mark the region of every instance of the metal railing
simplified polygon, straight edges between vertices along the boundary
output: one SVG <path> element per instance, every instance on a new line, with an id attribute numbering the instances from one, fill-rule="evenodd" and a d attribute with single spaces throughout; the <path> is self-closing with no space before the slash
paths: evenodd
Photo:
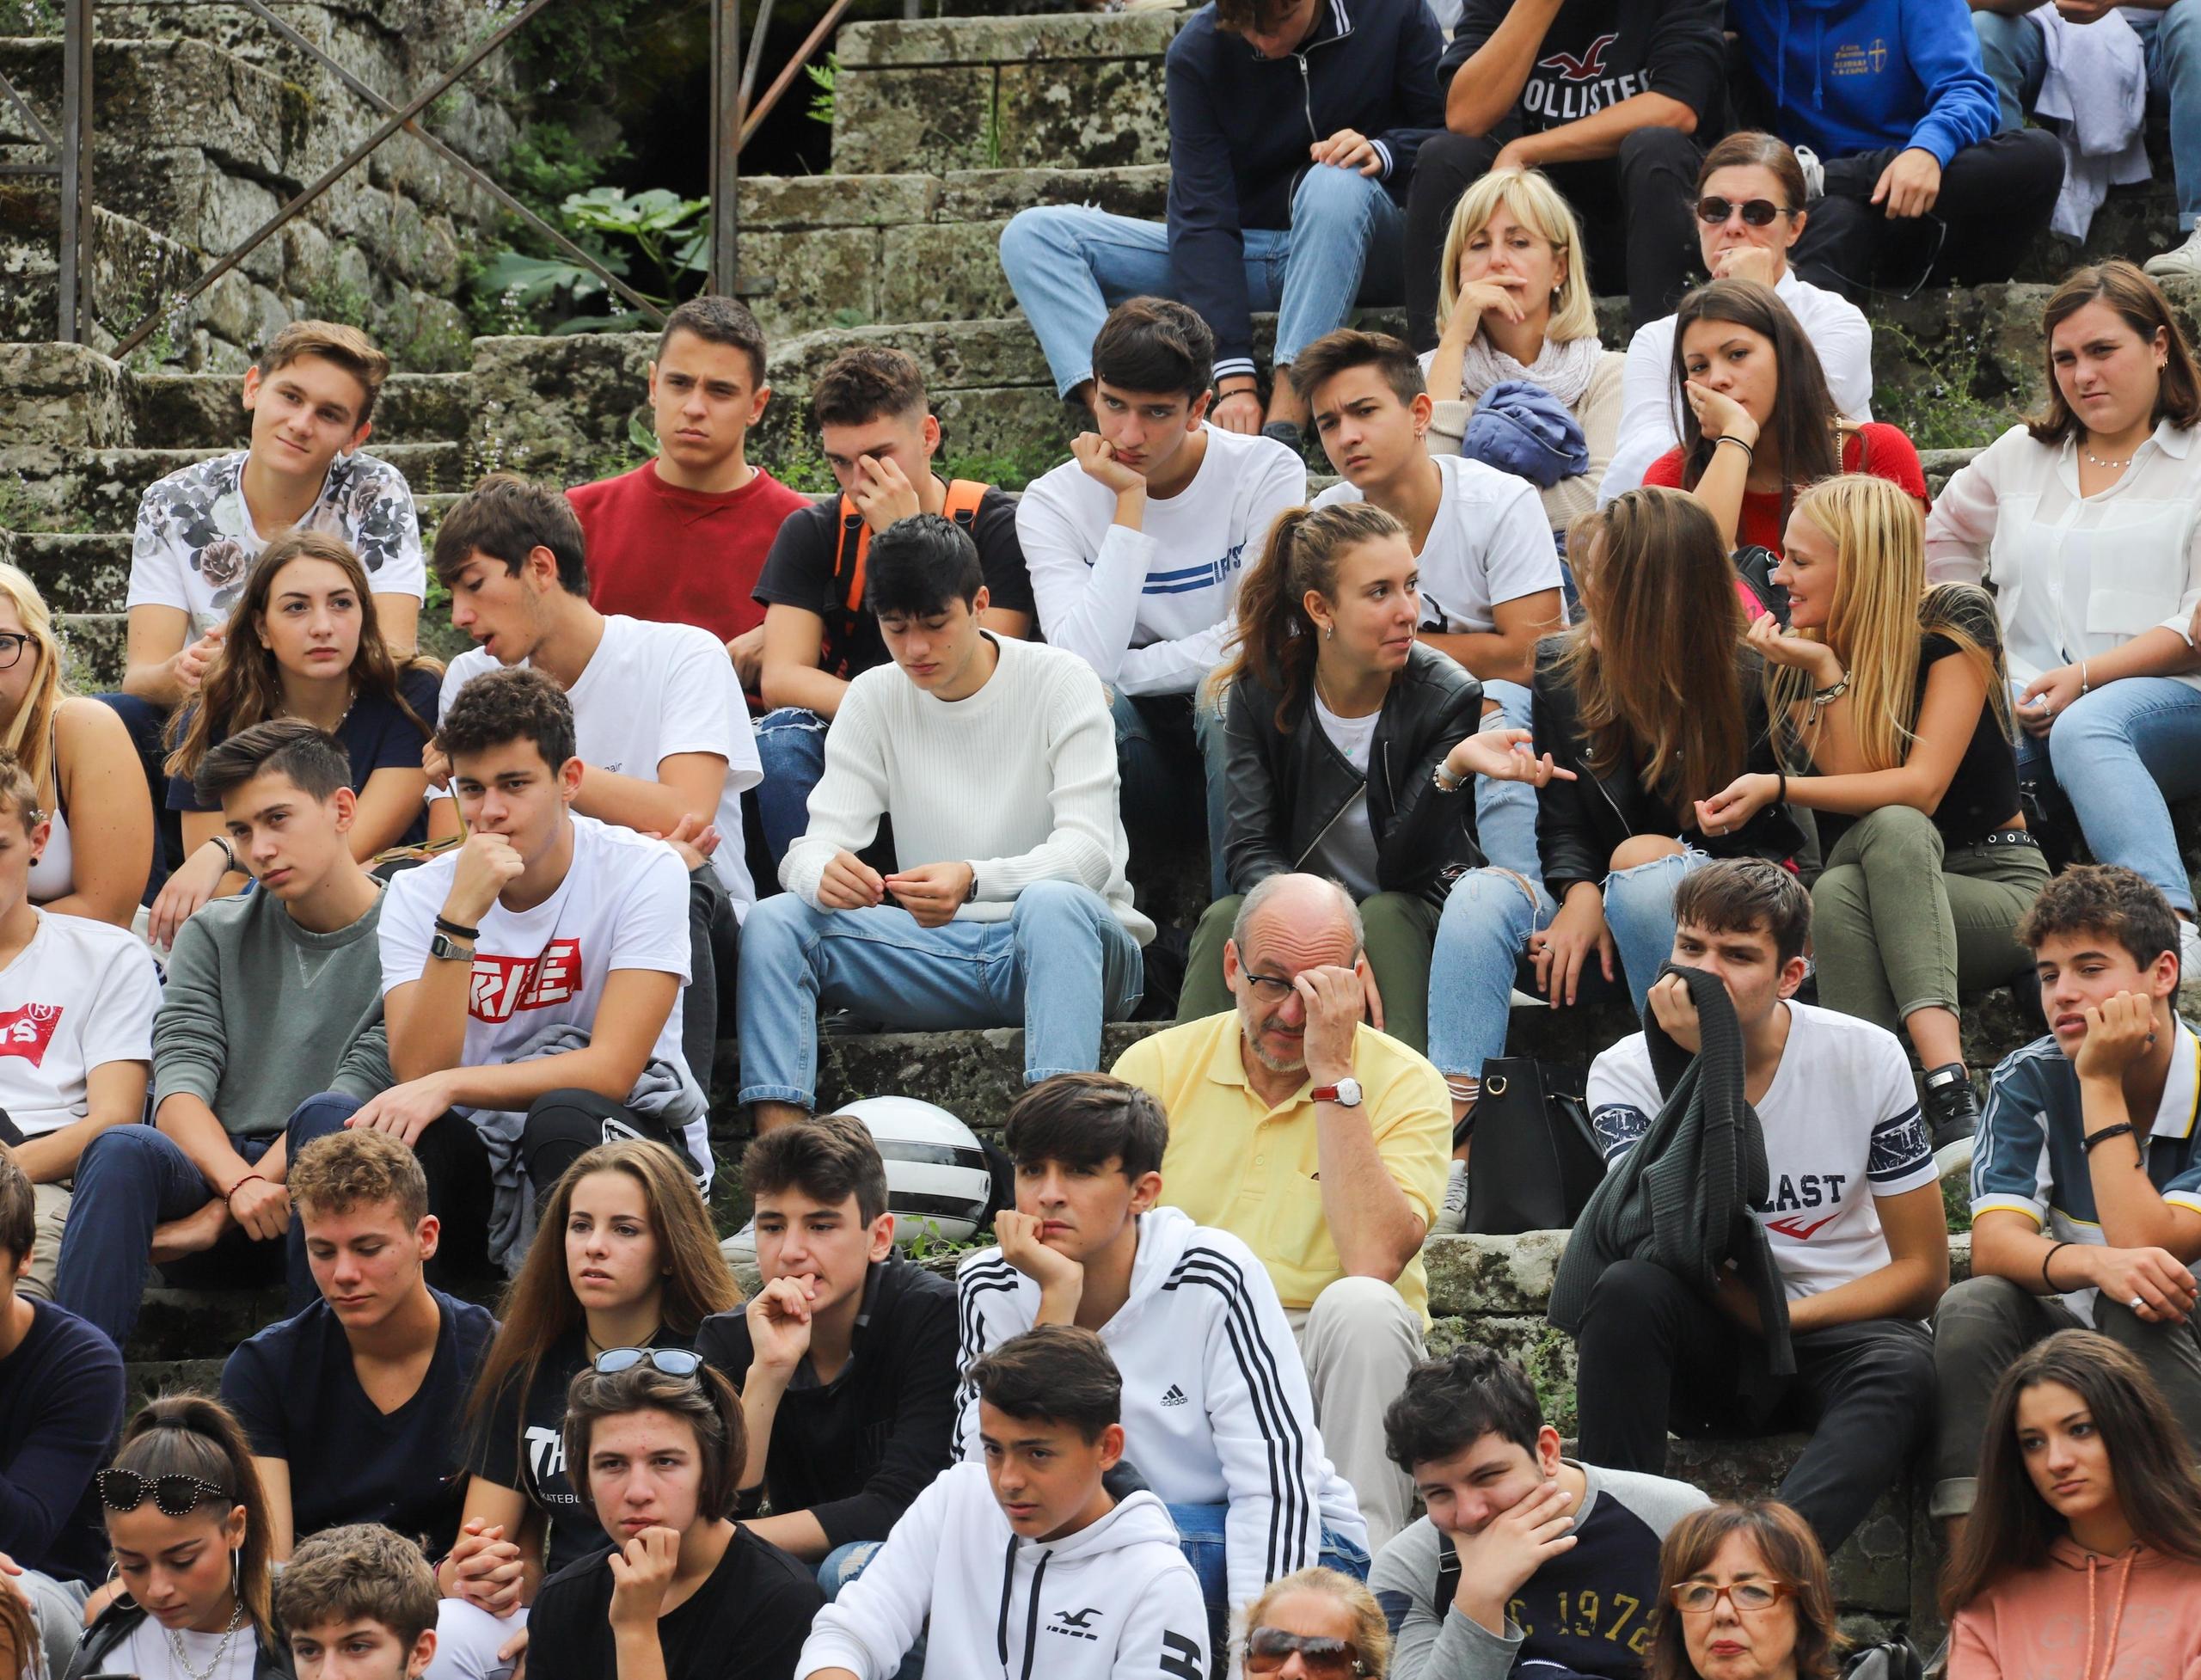
<path id="1" fill-rule="evenodd" d="M 424 128 L 420 115 L 541 12 L 560 0 L 534 0 L 468 50 L 457 64 L 400 107 L 366 84 L 273 10 L 267 0 L 223 0 L 252 13 L 287 45 L 336 77 L 351 95 L 383 118 L 376 128 L 181 291 L 158 302 L 121 337 L 113 353 L 119 360 L 147 340 L 164 318 L 175 316 L 400 132 L 408 133 L 486 192 L 500 205 L 653 322 L 663 322 L 666 311 L 610 272 L 602 261 L 511 193 L 486 171 Z M 745 58 L 742 50 L 741 0 L 712 0 L 710 236 L 707 289 L 731 295 L 759 295 L 772 289 L 771 279 L 739 273 L 738 194 L 740 151 L 847 11 L 852 0 L 834 0 L 764 94 L 751 106 L 774 0 L 758 0 Z M 0 72 L 0 90 L 47 156 L 42 162 L 0 162 L 0 175 L 54 176 L 60 180 L 58 339 L 86 342 L 94 316 L 89 292 L 92 219 L 94 0 L 61 0 L 64 13 L 60 132 L 50 132 L 20 92 Z M 904 0 L 907 15 L 916 16 L 917 0 Z"/>

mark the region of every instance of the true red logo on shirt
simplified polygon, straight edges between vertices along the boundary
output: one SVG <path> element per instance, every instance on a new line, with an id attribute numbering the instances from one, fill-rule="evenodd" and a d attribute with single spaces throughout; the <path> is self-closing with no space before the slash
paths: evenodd
<path id="1" fill-rule="evenodd" d="M 1817 1232 L 1841 1216 L 1838 1211 L 1818 1219 L 1807 1221 L 1793 1215 L 1768 1222 L 1767 1229 L 1798 1242 L 1808 1242 Z"/>
<path id="2" fill-rule="evenodd" d="M 1557 52 L 1537 63 L 1538 69 L 1557 71 L 1560 81 L 1571 83 L 1596 81 L 1605 75 L 1605 61 L 1608 52 L 1619 38 L 1616 33 L 1608 33 L 1591 40 L 1579 58 L 1564 51 Z"/>
<path id="3" fill-rule="evenodd" d="M 16 1056 L 24 1058 L 34 1068 L 40 1067 L 56 1030 L 64 1006 L 32 1003 L 0 1012 L 0 1056 Z"/>
<path id="4" fill-rule="evenodd" d="M 582 987 L 583 977 L 580 942 L 575 939 L 555 940 L 534 958 L 477 953 L 473 962 L 469 1012 L 473 1018 L 494 1023 L 508 1021 L 516 1011 L 552 1007 L 572 999 Z"/>

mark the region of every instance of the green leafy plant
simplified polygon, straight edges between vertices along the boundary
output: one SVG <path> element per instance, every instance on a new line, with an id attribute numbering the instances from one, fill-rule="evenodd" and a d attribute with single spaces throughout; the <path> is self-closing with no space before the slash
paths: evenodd
<path id="1" fill-rule="evenodd" d="M 804 67 L 806 76 L 816 90 L 810 100 L 806 113 L 812 120 L 831 127 L 835 121 L 837 78 L 839 71 L 837 54 L 828 52 L 822 63 L 806 64 Z"/>
<path id="2" fill-rule="evenodd" d="M 686 198 L 659 187 L 631 195 L 615 186 L 600 186 L 566 197 L 557 219 L 577 242 L 597 254 L 604 267 L 653 303 L 667 307 L 708 268 L 708 200 Z M 484 263 L 475 283 L 505 310 L 540 315 L 555 305 L 578 306 L 592 299 L 616 300 L 617 295 L 591 267 L 562 255 L 544 257 L 507 249 Z M 622 309 L 603 315 L 573 315 L 550 329 L 557 334 L 628 330 L 647 324 L 647 317 L 639 310 Z"/>

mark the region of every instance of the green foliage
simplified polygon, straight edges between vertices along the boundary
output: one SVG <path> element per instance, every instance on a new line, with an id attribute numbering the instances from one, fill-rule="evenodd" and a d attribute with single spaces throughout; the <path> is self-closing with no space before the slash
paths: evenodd
<path id="1" fill-rule="evenodd" d="M 576 243 L 597 255 L 604 268 L 664 308 L 696 288 L 708 266 L 708 199 L 686 199 L 660 187 L 630 195 L 617 187 L 598 186 L 566 197 L 556 218 Z M 562 254 L 544 257 L 506 248 L 482 263 L 472 277 L 471 297 L 490 299 L 489 313 L 511 323 L 491 330 L 626 331 L 650 324 L 641 310 L 623 307 L 599 316 L 579 313 L 581 305 L 594 299 L 621 305 L 625 302 L 595 271 Z"/>
<path id="2" fill-rule="evenodd" d="M 0 0 L 0 36 L 54 37 L 64 34 L 65 18 L 58 0 Z"/>
<path id="3" fill-rule="evenodd" d="M 1876 397 L 1876 414 L 1901 426 L 1919 450 L 1977 447 L 1991 441 L 2015 420 L 2014 405 L 2007 396 L 1996 402 L 1980 396 L 1980 387 L 1991 382 L 1986 366 L 1986 347 L 1976 331 L 1968 331 L 1928 347 L 1896 321 L 1882 318 L 1873 322 L 1874 339 L 1896 349 L 1895 364 L 1924 371 L 1925 377 Z"/>
<path id="4" fill-rule="evenodd" d="M 1940 1182 L 1947 1231 L 1953 1235 L 1970 1233 L 1972 1225 L 1968 1181 L 1960 1177 L 1954 1180 L 1944 1179 Z"/>
<path id="5" fill-rule="evenodd" d="M 902 1247 L 904 1257 L 914 1262 L 976 1251 L 993 1246 L 994 1239 L 990 1230 L 979 1230 L 968 1238 L 955 1239 L 945 1236 L 935 1221 L 925 1217 L 920 1223 L 920 1229 Z"/>
<path id="6" fill-rule="evenodd" d="M 501 169 L 505 183 L 516 195 L 549 219 L 555 219 L 558 206 L 569 196 L 583 193 L 627 162 L 630 151 L 624 142 L 616 142 L 599 152 L 587 149 L 565 122 L 530 121 L 522 128 Z"/>
<path id="7" fill-rule="evenodd" d="M 821 64 L 806 64 L 804 67 L 806 76 L 817 90 L 811 98 L 806 113 L 811 119 L 831 127 L 835 120 L 837 82 L 839 70 L 837 53 L 829 52 Z"/>
<path id="8" fill-rule="evenodd" d="M 370 301 L 365 293 L 331 275 L 316 282 L 301 294 L 300 303 L 308 317 L 362 328 L 369 327 Z"/>
<path id="9" fill-rule="evenodd" d="M 959 452 L 949 445 L 934 460 L 935 469 L 943 479 L 970 479 L 1018 492 L 1065 458 L 1065 452 L 1051 445 L 1034 442 L 996 453 Z M 803 427 L 769 460 L 760 452 L 752 454 L 782 483 L 801 494 L 817 495 L 834 492 L 838 487 L 812 434 Z"/>

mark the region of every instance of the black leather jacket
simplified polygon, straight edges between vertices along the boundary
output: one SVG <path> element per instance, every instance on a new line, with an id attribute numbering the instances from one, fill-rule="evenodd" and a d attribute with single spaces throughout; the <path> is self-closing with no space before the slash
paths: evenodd
<path id="1" fill-rule="evenodd" d="M 147 1612 L 126 1597 L 115 1600 L 95 1620 L 66 1674 L 65 1680 L 78 1680 L 111 1671 L 108 1659 L 147 1617 Z M 259 1640 L 248 1622 L 239 1629 L 240 1637 L 254 1640 L 254 1680 L 293 1680 L 293 1670 L 285 1641 L 269 1642 Z"/>
<path id="2" fill-rule="evenodd" d="M 1417 642 L 1385 697 L 1370 749 L 1366 806 L 1378 851 L 1378 887 L 1441 903 L 1454 876 L 1484 861 L 1475 842 L 1474 788 L 1443 794 L 1433 786 L 1433 767 L 1481 722 L 1481 685 L 1453 659 Z M 1271 875 L 1302 868 L 1308 854 L 1363 785 L 1362 777 L 1329 740 L 1315 714 L 1310 694 L 1287 708 L 1288 733 L 1275 727 L 1278 696 L 1247 674 L 1234 683 L 1225 708 L 1228 746 L 1226 861 L 1231 889 L 1242 894 Z"/>
<path id="3" fill-rule="evenodd" d="M 1532 699 L 1536 750 L 1551 754 L 1556 767 L 1575 770 L 1577 781 L 1554 778 L 1538 793 L 1537 837 L 1545 887 L 1558 900 L 1577 882 L 1601 883 L 1610 871 L 1610 856 L 1622 843 L 1634 836 L 1653 834 L 1672 837 L 1716 857 L 1758 857 L 1780 861 L 1791 858 L 1805 843 L 1802 831 L 1784 804 L 1770 804 L 1738 831 L 1724 836 L 1684 831 L 1667 802 L 1643 785 L 1634 764 L 1618 765 L 1598 776 L 1588 764 L 1590 745 L 1580 726 L 1578 695 L 1556 670 L 1566 639 L 1554 636 L 1540 642 L 1536 653 Z M 1749 772 L 1776 773 L 1781 769 L 1771 739 L 1762 686 L 1762 664 L 1757 653 L 1739 646 L 1737 653 L 1750 746 L 1745 767 Z"/>

